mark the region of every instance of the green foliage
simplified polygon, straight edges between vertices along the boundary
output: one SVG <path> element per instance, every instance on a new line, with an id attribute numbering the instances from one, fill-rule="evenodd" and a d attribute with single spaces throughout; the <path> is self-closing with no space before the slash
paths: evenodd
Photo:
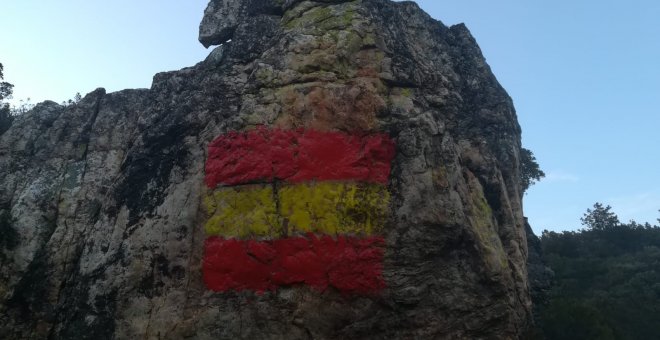
<path id="1" fill-rule="evenodd" d="M 545 177 L 545 173 L 541 170 L 539 165 L 536 160 L 535 156 L 533 154 L 530 150 L 525 148 L 521 148 L 520 156 L 521 178 L 521 183 L 522 191 L 526 192 L 529 187 L 537 182 L 542 178 Z"/>
<path id="2" fill-rule="evenodd" d="M 2 81 L 4 82 L 0 82 L 0 101 L 11 98 L 11 94 L 13 93 L 13 85 L 9 83 Z M 4 76 L 3 72 L 4 68 L 1 62 L 0 64 L 0 81 L 4 80 Z"/>
<path id="3" fill-rule="evenodd" d="M 547 316 L 543 320 L 542 326 L 545 331 L 545 335 L 546 339 L 579 340 L 599 340 L 616 339 L 614 332 L 607 322 L 601 311 L 588 304 L 584 304 L 580 300 L 557 298 L 550 303 L 545 312 Z"/>
<path id="4" fill-rule="evenodd" d="M 658 319 L 660 312 L 660 227 L 637 223 L 621 224 L 611 208 L 597 204 L 584 215 L 583 222 L 590 229 L 560 233 L 544 231 L 541 239 L 545 260 L 555 273 L 555 283 L 549 294 L 549 303 L 541 310 L 540 321 L 546 339 L 656 339 L 660 333 L 660 323 Z"/>
<path id="5" fill-rule="evenodd" d="M 7 99 L 11 98 L 11 94 L 13 93 L 13 85 L 7 82 L 1 81 L 5 79 L 4 78 L 3 70 L 4 70 L 2 63 L 0 63 L 0 135 L 6 131 L 10 127 L 13 120 L 11 113 L 10 107 L 8 103 L 4 102 L 6 98 Z"/>
<path id="6" fill-rule="evenodd" d="M 587 211 L 581 219 L 582 224 L 587 227 L 591 229 L 598 230 L 602 230 L 614 228 L 620 226 L 620 222 L 617 215 L 611 211 L 611 207 L 609 205 L 605 207 L 600 203 L 596 202 L 594 205 L 593 209 L 587 209 Z"/>
<path id="7" fill-rule="evenodd" d="M 9 105 L 6 103 L 0 103 L 0 135 L 1 135 L 7 130 L 8 130 L 11 125 L 13 121 L 13 116 L 11 115 L 11 111 Z"/>

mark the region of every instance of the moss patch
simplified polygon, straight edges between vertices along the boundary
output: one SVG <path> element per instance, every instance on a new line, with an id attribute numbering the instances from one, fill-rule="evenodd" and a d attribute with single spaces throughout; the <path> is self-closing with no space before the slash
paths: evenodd
<path id="1" fill-rule="evenodd" d="M 487 262 L 491 269 L 500 270 L 508 266 L 508 260 L 500 239 L 496 231 L 493 226 L 493 212 L 484 195 L 478 183 L 478 181 L 470 172 L 469 177 L 469 182 L 471 205 L 471 215 L 473 230 L 481 247 L 483 248 L 487 256 Z"/>
<path id="2" fill-rule="evenodd" d="M 315 7 L 303 13 L 298 17 L 292 18 L 285 22 L 285 28 L 290 29 L 298 27 L 304 27 L 313 25 L 313 24 L 322 22 L 332 18 L 333 14 L 331 10 L 327 7 Z"/>
<path id="3" fill-rule="evenodd" d="M 283 19 L 284 27 L 287 29 L 304 28 L 312 28 L 315 33 L 323 33 L 328 31 L 345 29 L 351 25 L 356 16 L 354 5 L 350 4 L 345 6 L 321 7 L 315 7 L 301 13 L 299 16 L 291 18 L 286 16 Z"/>

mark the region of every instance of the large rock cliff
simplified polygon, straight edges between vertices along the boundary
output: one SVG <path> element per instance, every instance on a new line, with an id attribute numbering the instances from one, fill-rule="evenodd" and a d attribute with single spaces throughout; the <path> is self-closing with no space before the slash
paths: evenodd
<path id="1" fill-rule="evenodd" d="M 206 46 L 217 45 L 205 60 L 190 68 L 155 75 L 152 88 L 106 93 L 102 88 L 86 95 L 78 104 L 65 107 L 46 101 L 20 117 L 0 137 L 0 330 L 5 338 L 104 339 L 108 338 L 291 339 L 391 338 L 519 338 L 530 324 L 531 309 L 526 266 L 527 250 L 519 167 L 520 131 L 511 99 L 494 77 L 465 25 L 448 27 L 426 15 L 415 3 L 384 0 L 211 0 L 200 26 L 200 41 Z M 229 230 L 231 224 L 262 227 L 267 219 L 270 229 Z M 285 240 L 297 241 L 295 250 L 281 246 Z M 318 155 L 303 155 L 313 148 Z"/>

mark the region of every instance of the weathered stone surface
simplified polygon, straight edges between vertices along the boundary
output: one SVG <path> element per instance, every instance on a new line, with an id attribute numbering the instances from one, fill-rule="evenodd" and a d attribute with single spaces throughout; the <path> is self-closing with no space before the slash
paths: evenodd
<path id="1" fill-rule="evenodd" d="M 206 46 L 220 44 L 203 63 L 177 71 L 157 74 L 150 89 L 106 93 L 102 89 L 89 93 L 78 105 L 63 107 L 47 101 L 19 118 L 0 137 L 0 210 L 9 217 L 2 226 L 17 242 L 3 242 L 0 251 L 0 333 L 9 338 L 172 338 L 225 339 L 456 338 L 518 338 L 531 323 L 531 306 L 527 276 L 527 248 L 519 176 L 520 131 L 511 99 L 495 79 L 470 33 L 463 25 L 448 27 L 424 14 L 415 3 L 381 0 L 332 1 L 216 0 L 210 2 L 200 28 L 200 41 Z M 204 285 L 202 271 L 207 213 L 202 203 L 207 191 L 204 183 L 207 148 L 212 139 L 229 132 L 262 127 L 371 134 L 386 133 L 396 142 L 396 153 L 387 185 L 390 195 L 389 217 L 384 226 L 383 290 L 377 295 L 344 295 L 331 287 L 323 291 L 295 284 L 260 294 L 247 291 L 214 292 Z"/>
<path id="2" fill-rule="evenodd" d="M 240 27 L 246 27 L 246 21 L 249 23 L 251 17 L 267 15 L 272 15 L 281 16 L 282 12 L 282 1 L 274 0 L 245 0 L 241 1 L 231 0 L 211 0 L 206 9 L 199 30 L 199 41 L 206 47 L 223 44 L 227 41 L 232 39 L 236 30 Z M 253 26 L 249 25 L 247 27 Z"/>

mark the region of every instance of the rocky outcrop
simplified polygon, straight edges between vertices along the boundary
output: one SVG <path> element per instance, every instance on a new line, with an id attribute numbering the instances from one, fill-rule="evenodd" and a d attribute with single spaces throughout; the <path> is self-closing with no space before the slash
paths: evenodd
<path id="1" fill-rule="evenodd" d="M 532 316 L 526 268 L 527 250 L 519 174 L 520 132 L 512 102 L 491 72 L 470 32 L 462 25 L 447 27 L 426 15 L 415 3 L 383 0 L 331 1 L 261 0 L 211 0 L 200 27 L 200 40 L 205 46 L 218 45 L 202 63 L 177 71 L 157 74 L 150 89 L 107 93 L 99 88 L 76 105 L 64 107 L 46 101 L 18 119 L 0 137 L 0 255 L 0 333 L 10 338 L 232 338 L 338 339 L 343 338 L 518 338 L 528 327 Z M 218 138 L 245 138 L 257 130 L 296 132 L 296 150 L 302 150 L 306 136 L 333 132 L 344 141 L 362 155 L 372 136 L 387 136 L 395 150 L 390 160 L 383 151 L 354 158 L 339 153 L 318 170 L 343 165 L 347 170 L 321 178 L 318 174 L 300 175 L 301 164 L 289 172 L 275 168 L 256 177 L 225 184 L 223 174 L 236 174 L 220 151 L 217 182 L 208 182 L 210 146 L 219 146 Z M 233 236 L 226 226 L 228 208 L 251 221 L 274 221 L 262 235 L 253 230 Z M 372 209 L 355 196 L 372 187 L 378 194 Z M 303 197 L 301 207 L 284 208 L 287 192 Z M 342 224 L 323 227 L 315 206 Z M 369 177 L 373 162 L 380 162 L 386 177 Z M 305 148 L 324 155 L 323 142 Z M 245 275 L 259 275 L 258 285 L 243 280 Z M 369 209 L 387 210 L 372 221 Z M 263 139 L 282 147 L 280 136 Z M 267 214 L 249 207 L 263 207 L 272 202 Z M 333 230 L 350 221 L 351 230 Z M 234 265 L 240 259 L 250 267 Z M 346 262 L 354 268 L 336 268 Z M 232 246 L 236 253 L 221 253 Z"/>

